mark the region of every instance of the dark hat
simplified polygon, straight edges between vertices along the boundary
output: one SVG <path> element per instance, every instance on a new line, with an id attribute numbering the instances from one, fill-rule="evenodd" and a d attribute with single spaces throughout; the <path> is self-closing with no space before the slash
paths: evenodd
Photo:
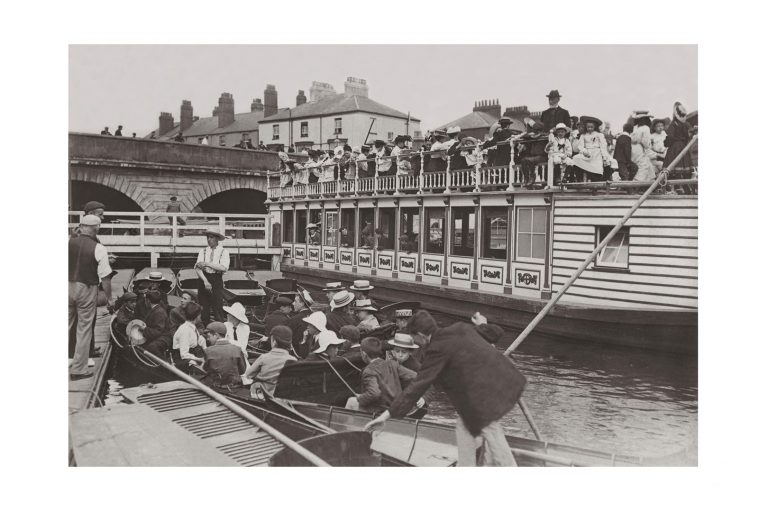
<path id="1" fill-rule="evenodd" d="M 285 296 L 280 296 L 275 299 L 275 303 L 279 306 L 289 306 L 292 304 L 293 300 Z"/>
<path id="2" fill-rule="evenodd" d="M 549 98 L 555 97 L 559 98 L 562 97 L 559 92 L 558 90 L 551 90 L 547 96 Z"/>
<path id="3" fill-rule="evenodd" d="M 503 336 L 504 332 L 502 328 L 497 325 L 489 324 L 481 324 L 477 326 L 476 325 L 476 329 L 481 336 L 487 341 L 492 344 L 494 344 Z"/>
<path id="4" fill-rule="evenodd" d="M 131 301 L 135 301 L 137 299 L 137 295 L 132 292 L 127 292 L 116 299 L 115 303 L 115 308 L 119 310 L 121 306 L 127 302 Z"/>
<path id="5" fill-rule="evenodd" d="M 585 125 L 589 122 L 591 122 L 595 124 L 596 128 L 598 128 L 601 124 L 602 126 L 602 121 L 599 119 L 595 117 L 591 116 L 581 116 L 580 121 L 581 123 Z"/>
<path id="6" fill-rule="evenodd" d="M 86 212 L 98 209 L 105 209 L 105 205 L 97 201 L 89 201 L 83 206 L 83 210 Z"/>
<path id="7" fill-rule="evenodd" d="M 211 230 L 205 230 L 204 235 L 207 237 L 211 236 L 220 239 L 218 240 L 223 240 L 227 237 L 221 233 L 217 231 Z"/>
<path id="8" fill-rule="evenodd" d="M 498 121 L 499 125 L 505 125 L 510 124 L 512 123 L 512 119 L 508 117 L 504 116 L 506 117 L 501 117 Z"/>
<path id="9" fill-rule="evenodd" d="M 396 144 L 402 142 L 406 142 L 405 136 L 401 135 L 399 135 L 395 137 L 393 141 Z"/>
<path id="10" fill-rule="evenodd" d="M 374 141 L 374 145 L 378 147 L 382 146 L 386 146 L 386 142 L 378 139 Z"/>
<path id="11" fill-rule="evenodd" d="M 340 328 L 340 337 L 351 342 L 353 344 L 359 343 L 361 334 L 359 328 L 353 325 L 345 325 Z"/>
<path id="12" fill-rule="evenodd" d="M 191 290 L 182 290 L 181 294 L 179 295 L 189 294 L 193 301 L 197 302 L 198 298 L 197 294 L 195 291 Z"/>
<path id="13" fill-rule="evenodd" d="M 206 331 L 216 333 L 222 336 L 226 336 L 227 329 L 224 323 L 220 322 L 210 322 L 206 327 Z"/>
<path id="14" fill-rule="evenodd" d="M 272 328 L 270 332 L 270 336 L 274 338 L 278 343 L 282 343 L 284 344 L 291 343 L 293 335 L 291 328 L 287 326 L 283 325 L 279 325 Z"/>
<path id="15" fill-rule="evenodd" d="M 361 151 L 366 149 L 370 150 L 371 148 L 371 146 L 367 144 L 363 144 L 361 147 Z"/>
<path id="16" fill-rule="evenodd" d="M 177 197 L 175 196 L 171 196 L 170 199 L 172 201 L 177 201 Z"/>

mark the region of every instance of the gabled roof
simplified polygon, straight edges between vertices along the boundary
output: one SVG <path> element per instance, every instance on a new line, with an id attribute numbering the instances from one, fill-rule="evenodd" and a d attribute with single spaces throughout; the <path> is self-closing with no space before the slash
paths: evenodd
<path id="1" fill-rule="evenodd" d="M 264 116 L 263 111 L 255 111 L 236 114 L 234 122 L 226 126 L 218 128 L 218 116 L 202 118 L 198 119 L 188 130 L 184 132 L 184 136 L 199 136 L 232 133 L 251 132 L 257 130 L 259 122 Z"/>
<path id="2" fill-rule="evenodd" d="M 452 126 L 458 126 L 463 130 L 482 128 L 490 128 L 491 125 L 498 120 L 498 118 L 486 112 L 478 111 L 474 111 L 460 118 L 440 126 L 436 129 L 445 129 Z"/>
<path id="3" fill-rule="evenodd" d="M 340 94 L 328 96 L 312 102 L 308 102 L 293 108 L 284 110 L 262 120 L 261 123 L 273 122 L 291 119 L 311 118 L 353 112 L 363 112 L 398 118 L 407 119 L 408 115 L 404 113 L 375 101 L 365 96 Z M 417 118 L 411 117 L 411 121 L 420 122 Z"/>

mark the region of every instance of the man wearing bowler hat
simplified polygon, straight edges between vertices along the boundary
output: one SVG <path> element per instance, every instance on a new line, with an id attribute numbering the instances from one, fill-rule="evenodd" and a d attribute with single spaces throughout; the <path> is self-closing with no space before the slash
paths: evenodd
<path id="1" fill-rule="evenodd" d="M 562 123 L 572 128 L 570 115 L 568 111 L 559 106 L 559 102 L 561 97 L 558 90 L 551 90 L 547 96 L 550 107 L 542 112 L 541 121 L 544 126 L 545 131 L 552 130 L 557 124 Z"/>
<path id="2" fill-rule="evenodd" d="M 290 318 L 290 314 L 293 310 L 293 298 L 282 296 L 276 298 L 274 302 L 278 309 L 272 312 L 265 317 L 265 332 L 270 333 L 274 327 L 280 325 L 288 325 Z"/>
<path id="3" fill-rule="evenodd" d="M 198 293 L 199 302 L 202 307 L 202 313 L 201 318 L 204 324 L 208 324 L 212 317 L 219 322 L 223 322 L 226 318 L 223 309 L 223 273 L 230 269 L 230 253 L 219 243 L 226 238 L 223 234 L 213 230 L 206 230 L 205 234 L 207 241 L 207 246 L 199 252 L 195 268 L 201 283 Z"/>

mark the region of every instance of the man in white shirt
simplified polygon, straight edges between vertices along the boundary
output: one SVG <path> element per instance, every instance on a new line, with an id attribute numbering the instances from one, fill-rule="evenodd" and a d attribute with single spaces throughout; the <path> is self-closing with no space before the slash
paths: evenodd
<path id="1" fill-rule="evenodd" d="M 226 319 L 223 309 L 223 273 L 229 270 L 230 260 L 229 252 L 219 242 L 225 239 L 224 235 L 212 230 L 205 231 L 208 246 L 200 251 L 195 268 L 202 285 L 198 290 L 198 296 L 199 302 L 202 307 L 202 321 L 206 326 L 211 320 L 211 315 L 217 322 L 222 322 Z"/>
<path id="2" fill-rule="evenodd" d="M 240 347 L 247 361 L 248 354 L 247 349 L 250 333 L 249 321 L 247 317 L 245 308 L 240 302 L 236 302 L 229 306 L 222 308 L 227 315 L 227 320 L 224 324 L 227 329 L 226 338 L 233 344 Z"/>

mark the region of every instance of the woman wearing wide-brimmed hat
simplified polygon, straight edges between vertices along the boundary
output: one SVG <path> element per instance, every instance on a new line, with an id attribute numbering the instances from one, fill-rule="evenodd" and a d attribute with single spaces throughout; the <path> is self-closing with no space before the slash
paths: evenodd
<path id="1" fill-rule="evenodd" d="M 597 130 L 602 124 L 601 119 L 591 116 L 581 116 L 580 123 L 584 125 L 585 133 L 579 137 L 577 145 L 578 153 L 572 158 L 573 164 L 576 169 L 579 177 L 586 177 L 588 181 L 602 181 L 604 176 L 604 167 L 611 159 L 607 149 L 607 143 L 603 134 Z"/>
<path id="2" fill-rule="evenodd" d="M 651 161 L 655 158 L 655 154 L 651 148 L 651 138 L 650 136 L 652 115 L 647 111 L 634 111 L 632 117 L 634 127 L 631 135 L 632 147 L 632 162 L 639 167 L 634 179 L 636 181 L 653 181 L 655 178 L 655 169 Z"/>
<path id="3" fill-rule="evenodd" d="M 378 320 L 374 314 L 379 310 L 374 306 L 372 304 L 370 299 L 357 299 L 352 309 L 358 317 L 359 322 L 357 325 L 358 329 L 363 333 L 376 329 L 380 326 Z"/>
<path id="4" fill-rule="evenodd" d="M 668 147 L 663 166 L 667 167 L 685 147 L 691 139 L 692 132 L 695 131 L 686 120 L 687 111 L 680 102 L 675 102 L 673 109 L 673 118 L 666 131 L 665 147 Z M 677 164 L 677 168 L 692 168 L 692 162 L 690 153 L 686 153 Z"/>

